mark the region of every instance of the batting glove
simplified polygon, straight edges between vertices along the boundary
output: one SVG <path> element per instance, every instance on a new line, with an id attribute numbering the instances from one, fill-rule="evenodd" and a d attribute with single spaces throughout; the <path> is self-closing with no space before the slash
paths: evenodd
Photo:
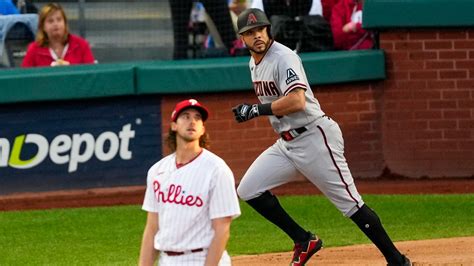
<path id="1" fill-rule="evenodd" d="M 247 121 L 256 117 L 259 116 L 259 111 L 258 104 L 254 104 L 250 105 L 250 104 L 243 103 L 233 108 L 232 109 L 236 121 L 240 123 L 243 122 Z"/>

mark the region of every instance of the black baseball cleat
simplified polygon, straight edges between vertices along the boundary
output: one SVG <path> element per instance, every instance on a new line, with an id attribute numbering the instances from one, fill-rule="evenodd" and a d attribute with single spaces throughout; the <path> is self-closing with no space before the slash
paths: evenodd
<path id="1" fill-rule="evenodd" d="M 401 264 L 396 264 L 390 263 L 386 265 L 388 266 L 411 266 L 412 264 L 410 260 L 404 255 L 402 255 L 403 261 Z"/>
<path id="2" fill-rule="evenodd" d="M 308 241 L 300 243 L 295 243 L 295 245 L 293 249 L 294 253 L 293 256 L 292 261 L 289 266 L 303 266 L 316 252 L 322 248 L 322 244 L 323 244 L 322 240 L 318 238 L 318 237 L 311 233 L 311 235 Z"/>

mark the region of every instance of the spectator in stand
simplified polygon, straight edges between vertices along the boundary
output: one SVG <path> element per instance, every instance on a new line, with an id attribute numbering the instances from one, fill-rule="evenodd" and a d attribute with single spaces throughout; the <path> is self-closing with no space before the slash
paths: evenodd
<path id="1" fill-rule="evenodd" d="M 38 8 L 30 1 L 32 0 L 13 0 L 12 2 L 17 8 L 20 13 L 33 14 L 37 14 L 38 12 Z"/>
<path id="2" fill-rule="evenodd" d="M 339 0 L 321 0 L 322 9 L 322 13 L 325 19 L 329 22 L 331 21 L 332 8 L 335 7 L 333 6 L 339 2 Z"/>
<path id="3" fill-rule="evenodd" d="M 31 67 L 56 66 L 78 64 L 91 64 L 95 63 L 94 57 L 87 41 L 78 36 L 69 33 L 67 19 L 64 10 L 61 5 L 54 3 L 50 3 L 43 6 L 39 13 L 39 17 L 38 30 L 35 41 L 28 46 L 27 52 L 21 67 Z"/>
<path id="4" fill-rule="evenodd" d="M 173 59 L 188 59 L 188 54 L 189 42 L 188 31 L 191 8 L 192 10 L 193 1 L 187 0 L 172 0 L 174 1 L 169 1 L 171 9 L 171 13 L 173 26 L 174 42 L 174 48 Z M 206 11 L 214 23 L 226 48 L 230 54 L 236 40 L 238 39 L 231 19 L 228 2 L 227 0 L 199 0 L 204 6 Z"/>
<path id="5" fill-rule="evenodd" d="M 273 15 L 287 15 L 291 17 L 306 15 L 322 15 L 322 9 L 321 0 L 313 0 L 315 1 L 307 0 L 292 1 L 280 0 L 253 0 L 251 7 L 253 8 L 257 8 L 265 12 L 265 13 L 270 20 Z"/>
<path id="6" fill-rule="evenodd" d="M 0 15 L 4 15 L 19 14 L 19 12 L 11 0 L 0 0 Z"/>
<path id="7" fill-rule="evenodd" d="M 333 34 L 335 48 L 343 50 L 353 50 L 370 49 L 374 47 L 373 33 L 362 28 L 362 13 L 364 0 L 340 0 L 333 8 L 331 18 L 331 26 Z"/>
<path id="8" fill-rule="evenodd" d="M 290 1 L 284 0 L 254 0 L 252 3 L 252 8 L 256 8 L 262 10 L 270 20 L 272 27 L 271 34 L 275 40 L 291 49 L 297 53 L 306 52 L 324 51 L 333 50 L 333 42 L 332 31 L 328 21 L 323 17 L 322 0 L 294 0 Z"/>
<path id="9" fill-rule="evenodd" d="M 245 0 L 229 0 L 229 8 L 234 14 L 238 16 L 240 13 L 247 9 L 247 1 Z"/>

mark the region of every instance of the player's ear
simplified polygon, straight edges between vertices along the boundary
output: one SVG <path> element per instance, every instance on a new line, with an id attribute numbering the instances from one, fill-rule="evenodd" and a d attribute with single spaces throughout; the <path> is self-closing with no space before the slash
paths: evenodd
<path id="1" fill-rule="evenodd" d="M 271 27 L 269 26 L 266 27 L 267 34 L 269 38 L 269 39 L 273 39 L 273 37 L 271 33 Z"/>
<path id="2" fill-rule="evenodd" d="M 170 127 L 172 131 L 177 131 L 177 123 L 175 122 L 171 122 Z"/>

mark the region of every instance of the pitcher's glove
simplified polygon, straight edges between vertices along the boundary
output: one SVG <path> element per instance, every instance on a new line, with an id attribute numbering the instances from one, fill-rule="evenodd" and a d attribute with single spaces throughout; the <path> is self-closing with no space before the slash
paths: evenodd
<path id="1" fill-rule="evenodd" d="M 236 121 L 240 123 L 254 118 L 259 116 L 260 115 L 271 115 L 273 114 L 271 108 L 271 103 L 263 104 L 250 104 L 244 103 L 232 108 L 232 109 Z"/>

